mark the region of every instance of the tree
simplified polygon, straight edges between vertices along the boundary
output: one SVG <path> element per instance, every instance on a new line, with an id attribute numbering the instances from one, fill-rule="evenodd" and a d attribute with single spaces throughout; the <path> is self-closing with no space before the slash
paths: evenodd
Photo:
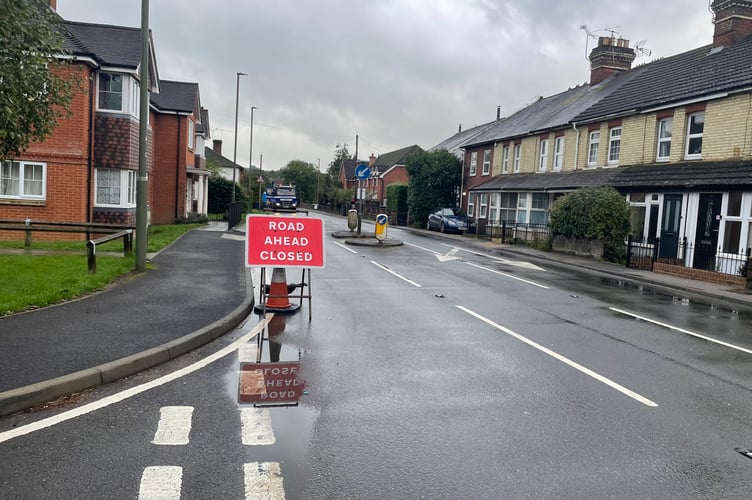
<path id="1" fill-rule="evenodd" d="M 623 251 L 624 241 L 628 233 L 630 225 L 630 208 L 625 198 L 617 191 L 610 187 L 590 187 L 577 190 L 558 199 L 551 208 L 549 216 L 549 228 L 554 236 L 558 234 L 571 238 L 597 239 L 602 241 L 604 246 L 604 257 L 609 260 L 618 260 Z"/>
<path id="2" fill-rule="evenodd" d="M 316 187 L 318 171 L 314 165 L 300 160 L 293 160 L 280 170 L 279 172 L 285 184 L 294 184 L 296 187 L 296 194 L 299 202 L 309 202 L 313 203 L 316 196 Z"/>
<path id="3" fill-rule="evenodd" d="M 328 171 L 327 172 L 329 177 L 333 179 L 338 180 L 339 178 L 339 174 L 345 159 L 350 159 L 352 158 L 349 152 L 346 143 L 342 146 L 337 145 L 335 151 L 335 155 L 332 161 L 330 162 Z"/>
<path id="4" fill-rule="evenodd" d="M 68 116 L 68 108 L 72 99 L 75 81 L 72 77 L 64 77 L 66 64 L 56 57 L 63 54 L 63 38 L 59 18 L 49 7 L 49 2 L 37 0 L 0 0 L 0 90 L 0 159 L 19 157 L 33 141 L 42 141 L 53 132 L 59 118 Z"/>
<path id="5" fill-rule="evenodd" d="M 458 190 L 460 185 L 462 169 L 462 163 L 456 156 L 445 150 L 440 150 L 433 152 L 417 152 L 410 155 L 406 161 L 406 168 L 409 178 L 408 205 L 411 216 L 413 222 L 421 226 L 425 225 L 430 210 L 436 207 L 454 207 L 456 203 Z"/>

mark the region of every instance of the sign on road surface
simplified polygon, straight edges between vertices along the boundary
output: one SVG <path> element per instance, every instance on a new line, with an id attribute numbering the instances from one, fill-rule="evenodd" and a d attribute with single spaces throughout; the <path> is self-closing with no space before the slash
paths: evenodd
<path id="1" fill-rule="evenodd" d="M 238 403 L 267 404 L 290 404 L 297 403 L 303 394 L 306 382 L 299 378 L 300 372 L 300 362 L 273 362 L 271 363 L 241 363 Z"/>
<path id="2" fill-rule="evenodd" d="M 297 267 L 301 268 L 324 267 L 325 262 L 323 244 L 324 240 L 324 225 L 322 219 L 305 217 L 256 215 L 248 215 L 246 221 L 246 267 L 275 267 L 280 268 Z"/>

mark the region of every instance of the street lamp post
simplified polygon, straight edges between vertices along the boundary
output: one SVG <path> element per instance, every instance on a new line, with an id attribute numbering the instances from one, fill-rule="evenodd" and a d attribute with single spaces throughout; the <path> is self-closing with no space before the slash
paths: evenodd
<path id="1" fill-rule="evenodd" d="M 314 208 L 318 210 L 319 195 L 319 191 L 320 173 L 321 175 L 320 168 L 320 159 L 321 158 L 317 159 L 317 181 L 316 198 Z"/>
<path id="2" fill-rule="evenodd" d="M 250 139 L 249 162 L 249 169 L 252 168 L 252 162 L 253 154 L 252 156 L 253 146 L 253 132 L 254 114 L 254 110 L 259 109 L 259 108 L 255 106 L 251 106 L 250 111 Z"/>
<path id="3" fill-rule="evenodd" d="M 247 74 L 240 72 L 236 72 L 236 92 L 235 115 L 234 141 L 233 164 L 233 179 L 231 199 L 231 203 L 235 203 L 235 191 L 237 159 L 237 139 L 238 117 L 239 86 L 239 80 L 241 76 L 246 76 Z"/>

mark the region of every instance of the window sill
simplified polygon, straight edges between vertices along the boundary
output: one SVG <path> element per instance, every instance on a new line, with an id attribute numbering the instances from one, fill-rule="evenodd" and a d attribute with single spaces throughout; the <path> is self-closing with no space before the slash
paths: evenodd
<path id="1" fill-rule="evenodd" d="M 34 200 L 30 199 L 10 198 L 0 198 L 0 204 L 5 205 L 12 205 L 35 206 L 46 206 L 46 200 Z"/>

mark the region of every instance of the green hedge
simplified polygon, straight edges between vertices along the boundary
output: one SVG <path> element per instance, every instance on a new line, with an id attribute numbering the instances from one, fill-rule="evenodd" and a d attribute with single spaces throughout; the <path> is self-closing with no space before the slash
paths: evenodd
<path id="1" fill-rule="evenodd" d="M 394 183 L 387 186 L 386 190 L 387 202 L 387 208 L 401 212 L 407 212 L 408 206 L 407 207 L 408 188 L 408 184 L 398 183 Z"/>

